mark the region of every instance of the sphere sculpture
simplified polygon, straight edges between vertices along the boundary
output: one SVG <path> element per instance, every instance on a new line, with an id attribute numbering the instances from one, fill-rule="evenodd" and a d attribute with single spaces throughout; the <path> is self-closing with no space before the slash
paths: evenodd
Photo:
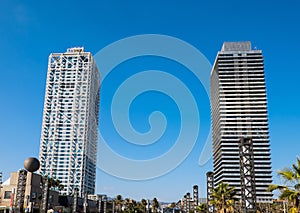
<path id="1" fill-rule="evenodd" d="M 29 157 L 31 158 L 27 158 L 24 162 L 24 167 L 27 171 L 32 172 L 34 172 L 38 170 L 40 166 L 40 163 L 38 159 L 33 157 Z"/>

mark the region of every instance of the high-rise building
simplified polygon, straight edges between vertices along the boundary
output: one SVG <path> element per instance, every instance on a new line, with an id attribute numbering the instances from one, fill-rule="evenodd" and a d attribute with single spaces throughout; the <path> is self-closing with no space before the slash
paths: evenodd
<path id="1" fill-rule="evenodd" d="M 83 48 L 70 48 L 64 53 L 54 53 L 49 56 L 47 79 L 44 106 L 42 128 L 40 146 L 40 163 L 41 161 L 40 173 L 60 180 L 64 186 L 62 193 L 68 194 L 72 194 L 77 187 L 81 196 L 85 193 L 93 194 L 95 190 L 98 125 L 99 102 L 100 88 L 100 75 L 95 62 L 90 52 L 85 52 Z"/>
<path id="2" fill-rule="evenodd" d="M 216 186 L 223 181 L 236 188 L 238 196 L 241 196 L 241 175 L 239 155 L 239 144 L 242 138 L 251 139 L 253 152 L 254 175 L 256 198 L 258 202 L 269 202 L 272 198 L 272 193 L 265 191 L 272 180 L 268 123 L 266 90 L 264 70 L 264 62 L 261 50 L 251 49 L 251 42 L 224 42 L 222 49 L 218 52 L 211 74 L 211 105 L 213 145 L 214 173 L 214 185 Z"/>

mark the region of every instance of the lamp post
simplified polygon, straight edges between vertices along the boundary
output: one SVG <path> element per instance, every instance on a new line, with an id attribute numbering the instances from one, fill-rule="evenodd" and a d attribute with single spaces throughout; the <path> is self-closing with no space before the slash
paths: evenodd
<path id="1" fill-rule="evenodd" d="M 102 196 L 100 196 L 102 195 L 98 196 L 98 213 L 102 213 Z"/>
<path id="2" fill-rule="evenodd" d="M 83 210 L 83 213 L 87 213 L 88 199 L 88 195 L 86 191 L 84 194 Z"/>
<path id="3" fill-rule="evenodd" d="M 78 198 L 78 190 L 79 192 L 78 188 L 76 188 L 74 189 L 73 200 L 73 207 L 72 212 L 75 213 L 77 212 Z"/>
<path id="4" fill-rule="evenodd" d="M 112 213 L 115 213 L 115 200 L 113 198 L 112 203 Z"/>
<path id="5" fill-rule="evenodd" d="M 107 213 L 107 197 L 106 194 L 103 198 L 104 205 L 103 209 L 104 207 L 103 212 L 103 213 Z"/>

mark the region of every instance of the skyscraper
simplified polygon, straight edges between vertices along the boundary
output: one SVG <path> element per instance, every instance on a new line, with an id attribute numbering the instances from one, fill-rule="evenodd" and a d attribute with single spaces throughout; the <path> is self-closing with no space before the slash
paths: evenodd
<path id="1" fill-rule="evenodd" d="M 86 193 L 93 194 L 95 189 L 96 167 L 99 105 L 100 83 L 100 75 L 94 60 L 90 52 L 85 52 L 83 48 L 70 48 L 64 53 L 54 53 L 49 56 L 47 79 L 44 106 L 42 128 L 40 146 L 40 160 L 41 164 L 40 173 L 61 180 L 64 187 L 62 193 L 69 194 L 73 194 L 74 188 L 78 188 L 80 194 Z"/>
<path id="2" fill-rule="evenodd" d="M 214 185 L 216 186 L 222 182 L 226 182 L 231 186 L 235 186 L 239 196 L 241 196 L 241 173 L 239 159 L 239 144 L 242 138 L 250 138 L 252 143 L 253 151 L 254 173 L 256 196 L 258 202 L 270 202 L 273 195 L 265 190 L 272 181 L 268 123 L 266 90 L 264 70 L 264 62 L 261 50 L 252 50 L 250 42 L 224 42 L 222 49 L 218 52 L 211 74 L 211 105 L 212 123 L 213 145 L 214 173 Z"/>

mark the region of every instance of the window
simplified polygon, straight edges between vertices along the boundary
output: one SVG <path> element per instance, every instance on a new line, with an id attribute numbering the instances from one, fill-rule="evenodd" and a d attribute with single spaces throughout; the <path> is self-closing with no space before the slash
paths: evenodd
<path id="1" fill-rule="evenodd" d="M 32 200 L 36 200 L 37 196 L 37 193 L 36 192 L 32 192 L 31 197 Z"/>
<path id="2" fill-rule="evenodd" d="M 11 193 L 11 191 L 5 191 L 4 194 L 4 199 L 10 199 Z"/>

